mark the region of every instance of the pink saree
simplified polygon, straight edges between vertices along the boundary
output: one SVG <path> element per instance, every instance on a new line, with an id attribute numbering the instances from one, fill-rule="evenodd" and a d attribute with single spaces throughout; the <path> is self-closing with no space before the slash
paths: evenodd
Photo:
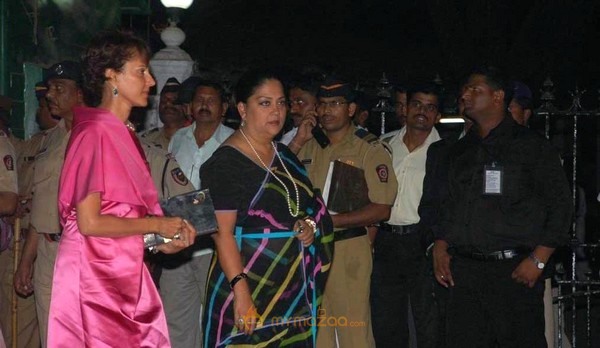
<path id="1" fill-rule="evenodd" d="M 101 193 L 101 213 L 128 218 L 144 217 L 148 214 L 162 215 L 153 182 L 147 167 L 125 125 L 107 110 L 91 108 L 76 108 L 73 127 L 61 175 L 58 204 L 63 230 L 55 267 L 49 319 L 48 347 L 170 347 L 166 322 L 160 297 L 143 262 L 143 244 L 142 235 L 117 238 L 91 237 L 80 234 L 77 223 L 76 204 L 91 193 Z"/>

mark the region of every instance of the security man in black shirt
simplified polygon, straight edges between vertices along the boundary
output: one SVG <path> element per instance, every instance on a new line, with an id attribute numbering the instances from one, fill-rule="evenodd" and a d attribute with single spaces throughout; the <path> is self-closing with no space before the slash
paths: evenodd
<path id="1" fill-rule="evenodd" d="M 557 154 L 547 141 L 529 129 L 515 123 L 507 112 L 510 90 L 506 88 L 501 74 L 494 67 L 474 71 L 468 78 L 463 94 L 466 114 L 476 123 L 468 134 L 449 149 L 447 165 L 447 193 L 442 209 L 441 227 L 436 233 L 433 253 L 435 278 L 438 282 L 449 289 L 447 308 L 446 332 L 448 347 L 547 347 L 544 335 L 543 295 L 544 287 L 540 277 L 547 262 L 555 248 L 567 242 L 572 210 L 568 184 Z"/>

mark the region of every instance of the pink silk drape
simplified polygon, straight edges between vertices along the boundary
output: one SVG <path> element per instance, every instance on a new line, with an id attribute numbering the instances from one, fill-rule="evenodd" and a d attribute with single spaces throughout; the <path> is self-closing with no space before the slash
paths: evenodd
<path id="1" fill-rule="evenodd" d="M 170 347 L 166 322 L 160 298 L 143 261 L 143 240 L 141 234 L 127 237 L 111 238 L 84 236 L 78 230 L 76 204 L 92 193 L 101 193 L 101 213 L 126 218 L 140 218 L 148 214 L 162 215 L 157 194 L 147 167 L 125 125 L 115 116 L 106 110 L 90 108 L 76 108 L 74 124 L 61 175 L 59 195 L 59 209 L 63 231 L 55 267 L 49 322 L 48 347 Z"/>

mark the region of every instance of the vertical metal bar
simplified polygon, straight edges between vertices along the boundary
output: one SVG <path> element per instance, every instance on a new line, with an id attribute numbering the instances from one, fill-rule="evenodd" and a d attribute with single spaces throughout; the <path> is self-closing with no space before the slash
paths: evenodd
<path id="1" fill-rule="evenodd" d="M 558 337 L 558 348 L 562 348 L 562 342 L 563 336 L 562 338 L 563 326 L 563 313 L 564 309 L 563 305 L 563 301 L 564 300 L 561 299 L 557 300 L 557 311 L 558 311 L 557 315 Z M 560 298 L 562 294 L 562 285 L 563 284 L 559 283 L 557 289 L 557 296 Z"/>
<path id="2" fill-rule="evenodd" d="M 587 308 L 586 313 L 586 325 L 587 343 L 587 347 L 591 347 L 591 298 L 592 294 L 591 289 L 591 283 L 588 282 L 587 286 L 586 301 Z"/>
<path id="3" fill-rule="evenodd" d="M 577 172 L 577 152 L 578 118 L 577 109 L 573 115 L 573 150 L 572 154 L 573 158 L 572 179 L 572 201 L 574 209 L 576 209 L 576 204 L 577 182 L 576 178 Z M 576 291 L 576 248 L 572 247 L 572 253 L 571 264 L 572 270 L 571 275 L 572 307 L 572 347 L 576 348 L 576 320 L 577 316 L 576 309 L 576 298 L 573 296 Z M 572 240 L 576 240 L 576 219 L 573 219 L 572 224 Z"/>
<path id="4" fill-rule="evenodd" d="M 545 117 L 545 135 L 546 139 L 550 140 L 550 112 L 548 112 Z"/>
<path id="5" fill-rule="evenodd" d="M 385 130 L 385 111 L 382 111 L 381 114 L 381 134 L 379 135 L 382 135 L 386 133 Z"/>

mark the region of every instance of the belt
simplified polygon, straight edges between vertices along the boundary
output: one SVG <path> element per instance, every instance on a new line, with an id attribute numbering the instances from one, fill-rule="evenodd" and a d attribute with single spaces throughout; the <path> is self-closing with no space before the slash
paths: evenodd
<path id="1" fill-rule="evenodd" d="M 506 260 L 513 259 L 519 256 L 525 255 L 529 255 L 531 253 L 531 249 L 522 248 L 514 249 L 509 249 L 487 252 L 474 251 L 470 249 L 458 247 L 451 247 L 450 250 L 453 254 L 463 257 L 481 261 L 489 261 Z"/>
<path id="2" fill-rule="evenodd" d="M 39 233 L 43 235 L 48 242 L 59 242 L 61 238 L 61 233 L 54 233 L 56 234 L 48 233 Z"/>
<path id="3" fill-rule="evenodd" d="M 381 224 L 380 229 L 386 232 L 399 235 L 405 235 L 417 232 L 418 231 L 417 224 L 407 225 L 393 225 L 385 223 Z"/>
<path id="4" fill-rule="evenodd" d="M 334 232 L 334 241 L 340 241 L 349 239 L 366 235 L 367 233 L 366 228 L 364 227 L 356 227 L 358 228 L 353 228 L 337 231 Z"/>

